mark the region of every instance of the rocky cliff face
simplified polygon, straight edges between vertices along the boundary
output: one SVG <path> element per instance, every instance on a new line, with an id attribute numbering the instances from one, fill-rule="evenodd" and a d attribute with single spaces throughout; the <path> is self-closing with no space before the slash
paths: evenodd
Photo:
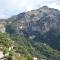
<path id="1" fill-rule="evenodd" d="M 0 32 L 5 33 L 6 26 L 6 22 L 4 20 L 0 20 Z"/>
<path id="2" fill-rule="evenodd" d="M 13 29 L 13 31 L 15 31 L 16 34 L 16 31 L 19 31 L 21 33 L 21 31 L 23 31 L 30 34 L 32 34 L 32 33 L 34 34 L 33 32 L 39 32 L 40 34 L 43 34 L 51 30 L 57 30 L 57 31 L 60 31 L 60 11 L 57 10 L 57 9 L 49 8 L 47 6 L 44 6 L 36 10 L 28 11 L 28 12 L 24 12 L 12 17 L 8 19 L 9 22 L 12 28 L 13 27 L 12 29 Z M 14 28 L 14 29 L 13 28 Z"/>

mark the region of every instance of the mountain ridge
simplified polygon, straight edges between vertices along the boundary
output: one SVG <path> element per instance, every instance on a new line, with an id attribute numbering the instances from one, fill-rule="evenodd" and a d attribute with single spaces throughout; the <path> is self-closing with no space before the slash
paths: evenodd
<path id="1" fill-rule="evenodd" d="M 13 23 L 16 22 L 15 26 L 16 25 L 19 23 L 22 24 L 19 26 L 22 26 L 24 30 L 27 30 L 29 31 L 29 29 L 33 30 L 30 32 L 35 31 L 39 30 L 38 31 L 41 33 L 42 31 L 42 33 L 47 32 L 51 29 L 54 29 L 52 28 L 56 29 L 55 28 L 58 29 L 60 25 L 59 22 L 60 16 L 59 18 L 60 14 L 60 11 L 59 11 L 55 9 L 49 8 L 46 6 L 44 6 L 36 10 L 29 11 L 25 13 L 25 12 L 19 14 L 8 19 L 7 20 Z M 30 28 L 28 29 L 28 27 L 32 27 Z M 26 31 L 26 32 L 27 32 L 28 31 Z M 37 30 L 36 30 L 36 29 L 37 29 Z"/>

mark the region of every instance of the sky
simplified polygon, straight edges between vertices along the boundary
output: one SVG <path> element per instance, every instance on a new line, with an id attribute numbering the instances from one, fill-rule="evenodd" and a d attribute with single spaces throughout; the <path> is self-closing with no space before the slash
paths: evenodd
<path id="1" fill-rule="evenodd" d="M 0 0 L 0 16 L 1 20 L 3 17 L 4 19 L 14 15 L 16 15 L 22 12 L 30 11 L 31 10 L 40 8 L 40 7 L 45 5 L 51 8 L 54 8 L 60 10 L 60 0 Z"/>

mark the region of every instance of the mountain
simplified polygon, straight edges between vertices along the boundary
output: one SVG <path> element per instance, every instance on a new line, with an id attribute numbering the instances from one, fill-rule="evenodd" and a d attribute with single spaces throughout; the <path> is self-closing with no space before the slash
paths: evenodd
<path id="1" fill-rule="evenodd" d="M 18 46 L 16 47 L 18 47 L 16 51 L 21 53 L 25 55 L 23 56 L 27 56 L 25 57 L 29 56 L 29 59 L 31 60 L 30 57 L 35 57 L 39 58 L 39 60 L 43 59 L 50 60 L 60 60 L 60 11 L 56 9 L 50 8 L 46 6 L 44 6 L 38 9 L 26 12 L 21 13 L 17 15 L 11 17 L 5 20 L 4 18 L 4 20 L 0 20 L 0 24 L 2 23 L 3 28 L 2 26 L 0 30 L 2 29 L 3 30 L 5 28 L 4 32 L 3 31 L 1 31 L 0 32 L 3 32 L 3 33 L 5 32 L 9 34 L 10 34 L 10 38 L 14 41 L 15 41 L 15 44 L 16 42 Z M 1 22 L 5 22 L 3 23 Z"/>
<path id="2" fill-rule="evenodd" d="M 37 32 L 41 34 L 45 34 L 45 33 L 50 31 L 51 30 L 55 30 L 60 31 L 60 22 L 59 24 L 60 20 L 60 11 L 56 10 L 58 9 L 49 8 L 46 6 L 44 6 L 40 8 L 39 9 L 26 12 L 21 13 L 8 19 L 8 20 L 10 24 L 10 26 L 11 24 L 14 29 L 12 30 L 15 30 L 16 33 L 17 29 L 20 33 L 20 30 L 24 31 L 29 34 L 33 34 L 31 33 L 35 34 L 32 32 Z"/>
<path id="3" fill-rule="evenodd" d="M 39 9 L 26 12 L 21 13 L 17 15 L 13 16 L 12 17 L 7 19 L 6 32 L 7 32 L 14 35 L 26 35 L 31 36 L 29 35 L 34 36 L 40 36 L 37 38 L 41 39 L 38 41 L 42 40 L 42 42 L 45 42 L 54 48 L 60 50 L 60 39 L 59 41 L 60 37 L 60 11 L 56 9 L 50 8 L 46 6 L 44 6 L 40 8 Z"/>

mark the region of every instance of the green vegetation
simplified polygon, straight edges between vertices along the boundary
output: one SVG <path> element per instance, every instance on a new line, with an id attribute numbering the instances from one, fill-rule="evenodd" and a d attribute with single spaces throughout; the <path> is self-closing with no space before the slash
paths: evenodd
<path id="1" fill-rule="evenodd" d="M 19 51 L 21 51 L 19 49 L 20 47 L 16 44 L 18 43 L 14 44 L 16 43 L 12 43 L 14 42 L 9 36 L 9 34 L 4 33 L 0 33 L 0 50 L 3 51 L 3 55 L 4 54 L 6 58 L 4 59 L 9 60 L 15 60 L 13 59 L 18 60 L 26 60 L 30 59 L 29 55 L 25 56 L 24 54 L 26 53 L 22 54 L 23 50 L 22 50 L 21 54 Z M 9 49 L 11 46 L 15 46 L 15 48 L 12 48 L 10 51 Z M 7 56 L 5 55 L 8 54 Z M 20 57 L 20 55 L 21 55 L 21 56 Z"/>
<path id="2" fill-rule="evenodd" d="M 6 53 L 9 53 L 7 57 L 6 55 L 6 60 L 15 60 L 13 59 L 18 60 L 32 60 L 32 57 L 36 57 L 40 60 L 42 59 L 51 60 L 59 60 L 60 58 L 60 52 L 56 50 L 55 50 L 45 43 L 39 42 L 35 40 L 36 38 L 32 40 L 33 39 L 29 39 L 29 37 L 25 36 L 13 36 L 9 37 L 9 35 L 5 33 L 0 33 L 0 47 L 3 47 L 1 48 L 0 49 L 1 50 L 2 50 L 5 56 Z M 15 46 L 10 50 L 9 52 L 9 47 L 12 47 L 10 46 Z M 13 42 L 14 40 L 14 44 Z"/>
<path id="3" fill-rule="evenodd" d="M 12 46 L 12 40 L 10 39 L 8 34 L 4 33 L 0 33 L 0 48 L 1 46 L 0 50 L 2 50 L 4 54 L 8 52 L 10 46 Z"/>
<path id="4" fill-rule="evenodd" d="M 25 36 L 15 36 L 14 38 L 14 35 L 12 39 L 17 43 L 18 43 L 18 47 L 17 51 L 20 52 L 26 56 L 30 55 L 28 56 L 30 57 L 34 57 L 35 56 L 39 58 L 39 60 L 43 59 L 44 58 L 47 60 L 56 60 L 54 59 L 58 60 L 57 59 L 59 60 L 60 58 L 59 59 L 60 55 L 60 52 L 56 50 L 55 50 L 48 45 L 44 43 L 35 41 L 35 39 L 32 40 Z M 30 58 L 30 60 L 31 60 L 31 59 Z"/>

